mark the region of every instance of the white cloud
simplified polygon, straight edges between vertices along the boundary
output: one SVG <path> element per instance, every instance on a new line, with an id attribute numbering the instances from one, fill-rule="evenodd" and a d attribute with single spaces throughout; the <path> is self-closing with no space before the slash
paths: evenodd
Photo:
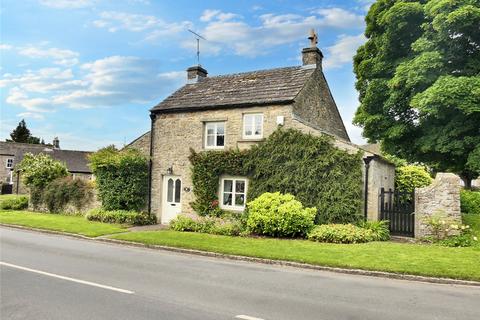
<path id="1" fill-rule="evenodd" d="M 18 113 L 17 116 L 21 118 L 29 118 L 39 120 L 43 120 L 45 118 L 43 114 L 39 113 L 29 112 L 21 112 L 23 113 Z"/>
<path id="2" fill-rule="evenodd" d="M 325 8 L 323 9 L 319 9 L 314 12 L 317 13 L 322 17 L 324 25 L 333 27 L 342 28 L 353 28 L 362 27 L 364 23 L 364 17 L 360 15 L 354 13 L 341 8 Z"/>
<path id="3" fill-rule="evenodd" d="M 39 0 L 40 4 L 45 6 L 57 9 L 75 9 L 87 7 L 92 6 L 94 5 L 96 1 L 94 0 Z"/>
<path id="4" fill-rule="evenodd" d="M 13 49 L 13 46 L 8 44 L 0 44 L 0 50 L 8 50 Z"/>
<path id="5" fill-rule="evenodd" d="M 22 55 L 26 56 L 30 58 L 37 58 L 52 59 L 55 64 L 66 66 L 71 66 L 77 64 L 79 60 L 78 61 L 79 54 L 74 51 L 66 49 L 52 48 L 46 48 L 43 46 L 36 47 L 34 46 L 26 46 L 28 47 L 19 48 L 18 53 Z"/>
<path id="6" fill-rule="evenodd" d="M 226 13 L 219 10 L 205 10 L 200 18 L 201 21 L 206 22 L 205 27 L 200 32 L 206 38 L 212 49 L 211 52 L 218 53 L 221 49 L 229 50 L 238 55 L 253 57 L 259 55 L 268 53 L 268 50 L 275 46 L 293 43 L 301 39 L 305 39 L 307 33 L 310 28 L 315 28 L 322 32 L 326 32 L 330 29 L 342 29 L 363 28 L 363 17 L 347 10 L 339 8 L 327 8 L 325 9 L 316 9 L 312 14 L 307 16 L 296 14 L 264 14 L 259 17 L 260 21 L 260 25 L 255 26 L 247 23 L 238 15 L 231 13 Z M 183 47 L 187 47 L 186 43 L 182 43 Z"/>
<path id="7" fill-rule="evenodd" d="M 340 35 L 337 40 L 335 44 L 327 48 L 327 52 L 324 64 L 324 68 L 338 68 L 342 66 L 347 63 L 351 63 L 354 56 L 359 46 L 361 46 L 366 40 L 363 34 L 360 34 L 355 36 Z"/>
<path id="8" fill-rule="evenodd" d="M 116 32 L 122 30 L 133 32 L 140 32 L 144 31 L 147 32 L 145 39 L 148 40 L 155 40 L 164 36 L 170 36 L 186 30 L 189 27 L 191 27 L 191 23 L 187 21 L 184 21 L 176 23 L 168 23 L 156 17 L 151 15 L 133 14 L 124 12 L 112 11 L 105 11 L 100 14 L 100 18 L 94 21 L 93 20 L 93 25 L 98 28 L 106 29 L 110 32 Z"/>
<path id="9" fill-rule="evenodd" d="M 4 74 L 0 81 L 0 87 L 10 87 L 6 99 L 6 103 L 23 108 L 28 112 L 37 114 L 54 110 L 60 107 L 78 108 L 109 107 L 134 103 L 150 103 L 161 98 L 184 82 L 185 72 L 159 72 L 157 61 L 143 59 L 136 57 L 112 56 L 81 65 L 79 74 L 75 75 L 71 69 L 51 68 L 45 68 L 34 71 L 29 70 L 20 75 Z"/>

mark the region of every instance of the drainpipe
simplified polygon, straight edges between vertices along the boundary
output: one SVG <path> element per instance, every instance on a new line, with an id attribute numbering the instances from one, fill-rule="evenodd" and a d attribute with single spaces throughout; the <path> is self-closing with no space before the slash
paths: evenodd
<path id="1" fill-rule="evenodd" d="M 365 176 L 364 195 L 364 217 L 365 221 L 367 220 L 368 212 L 368 192 L 369 194 L 368 185 L 368 181 L 370 162 L 376 157 L 374 156 L 368 156 L 364 158 L 363 159 L 363 160 L 365 164 Z"/>
<path id="2" fill-rule="evenodd" d="M 17 196 L 19 192 L 19 190 L 20 176 L 20 172 L 22 171 L 18 170 L 17 172 L 16 191 Z"/>
<path id="3" fill-rule="evenodd" d="M 149 161 L 148 182 L 148 213 L 150 216 L 151 212 L 151 204 L 152 190 L 151 192 L 152 184 L 152 169 L 153 161 L 152 163 L 153 153 L 153 149 L 154 129 L 154 124 L 156 117 L 155 113 L 150 113 L 151 122 L 150 139 Z"/>

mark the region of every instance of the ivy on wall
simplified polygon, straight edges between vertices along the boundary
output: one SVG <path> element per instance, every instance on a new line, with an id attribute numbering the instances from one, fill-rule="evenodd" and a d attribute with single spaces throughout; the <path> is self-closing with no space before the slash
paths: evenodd
<path id="1" fill-rule="evenodd" d="M 218 206 L 218 189 L 220 176 L 224 174 L 246 176 L 247 172 L 244 167 L 245 160 L 248 155 L 247 151 L 230 150 L 226 151 L 206 151 L 197 153 L 192 149 L 190 149 L 191 153 L 189 159 L 192 165 L 192 176 L 193 190 L 196 200 L 191 203 L 192 208 L 200 215 L 219 216 L 224 212 Z"/>
<path id="2" fill-rule="evenodd" d="M 227 151 L 209 151 L 196 153 L 192 150 L 190 158 L 192 165 L 192 176 L 194 191 L 196 198 L 191 207 L 200 215 L 219 215 L 223 212 L 218 207 L 218 195 L 219 177 L 223 174 L 249 176 L 249 186 L 247 199 L 252 200 L 266 192 L 292 193 L 304 206 L 317 208 L 316 223 L 340 223 L 356 221 L 361 218 L 360 210 L 362 198 L 362 188 L 361 153 L 351 154 L 335 147 L 332 142 L 332 138 L 325 136 L 313 136 L 294 129 L 278 129 L 263 142 L 246 151 L 231 150 Z"/>
<path id="3" fill-rule="evenodd" d="M 147 203 L 148 185 L 148 162 L 146 157 L 141 154 L 141 152 L 135 149 L 128 149 L 118 150 L 113 146 L 109 146 L 94 153 L 89 156 L 90 166 L 96 178 L 96 186 L 98 190 L 99 197 L 102 203 L 102 207 L 107 210 L 130 210 L 141 211 L 145 209 Z"/>

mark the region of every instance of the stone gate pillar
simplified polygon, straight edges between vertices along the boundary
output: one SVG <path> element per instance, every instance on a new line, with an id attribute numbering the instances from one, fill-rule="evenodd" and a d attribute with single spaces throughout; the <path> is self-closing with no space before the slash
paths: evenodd
<path id="1" fill-rule="evenodd" d="M 460 179 L 457 175 L 450 173 L 437 173 L 436 177 L 432 184 L 426 187 L 415 189 L 415 238 L 421 238 L 430 234 L 428 227 L 424 222 L 427 217 L 437 214 L 444 215 L 448 220 L 457 223 L 461 223 L 460 196 Z"/>

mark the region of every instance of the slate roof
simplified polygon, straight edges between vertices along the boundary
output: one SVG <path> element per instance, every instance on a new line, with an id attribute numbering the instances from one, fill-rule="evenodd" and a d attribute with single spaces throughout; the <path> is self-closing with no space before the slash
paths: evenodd
<path id="1" fill-rule="evenodd" d="M 74 173 L 92 173 L 91 169 L 88 166 L 88 156 L 92 152 L 83 151 L 69 150 L 55 149 L 50 146 L 35 144 L 31 144 L 0 141 L 0 154 L 10 154 L 15 156 L 14 164 L 18 164 L 23 158 L 26 153 L 38 154 L 41 153 L 47 154 L 66 165 L 69 172 Z"/>
<path id="2" fill-rule="evenodd" d="M 210 77 L 204 78 L 198 82 L 185 85 L 150 110 L 153 112 L 167 112 L 232 107 L 255 105 L 261 105 L 282 104 L 292 102 L 310 76 L 311 76 L 316 69 L 298 66 L 292 67 L 281 68 Z"/>

